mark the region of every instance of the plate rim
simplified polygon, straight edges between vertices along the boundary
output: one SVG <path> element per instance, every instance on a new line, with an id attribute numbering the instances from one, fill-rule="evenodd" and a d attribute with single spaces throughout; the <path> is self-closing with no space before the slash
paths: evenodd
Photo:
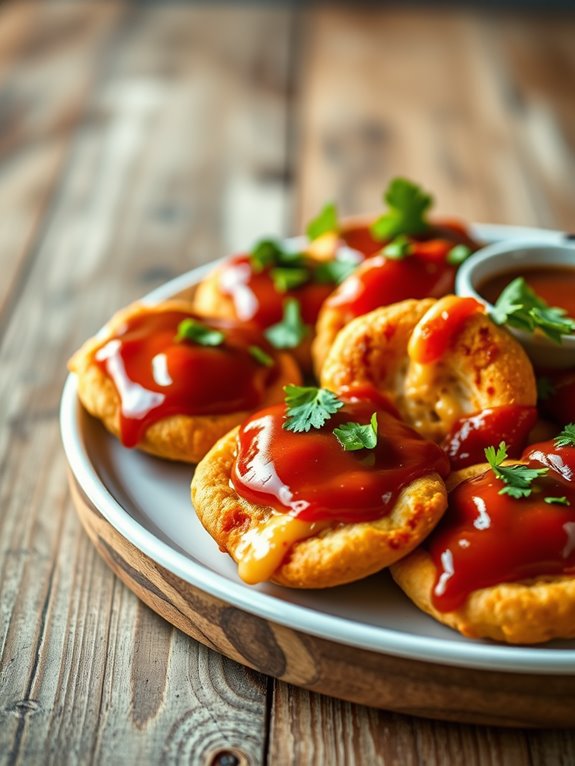
<path id="1" fill-rule="evenodd" d="M 130 542 L 157 563 L 193 586 L 247 612 L 294 630 L 338 643 L 383 654 L 442 665 L 502 672 L 558 675 L 575 673 L 575 649 L 506 646 L 488 642 L 458 642 L 445 638 L 421 635 L 363 623 L 283 600 L 276 595 L 265 593 L 235 582 L 188 557 L 157 537 L 134 518 L 111 494 L 92 466 L 81 432 L 79 416 L 81 406 L 78 400 L 75 376 L 69 373 L 64 386 L 60 408 L 60 425 L 62 442 L 70 469 L 89 499 L 112 526 Z M 471 224 L 471 231 L 484 241 L 523 238 L 549 243 L 564 242 L 565 233 L 555 230 L 509 226 L 497 224 Z M 141 298 L 141 302 L 151 304 L 161 301 L 194 284 L 213 268 L 217 260 L 188 271 L 162 285 Z"/>

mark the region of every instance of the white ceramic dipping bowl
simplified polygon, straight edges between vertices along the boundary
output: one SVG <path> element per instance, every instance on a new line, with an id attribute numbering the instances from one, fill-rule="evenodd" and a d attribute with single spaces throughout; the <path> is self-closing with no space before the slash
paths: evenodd
<path id="1" fill-rule="evenodd" d="M 506 272 L 520 273 L 523 268 L 528 269 L 542 266 L 561 267 L 569 266 L 575 268 L 575 245 L 564 245 L 542 244 L 518 240 L 513 242 L 503 242 L 482 248 L 461 265 L 456 276 L 456 294 L 473 297 L 482 302 L 489 309 L 493 307 L 478 291 L 479 287 L 493 277 Z M 563 369 L 575 367 L 575 334 L 564 336 L 560 345 L 555 343 L 540 332 L 530 333 L 510 327 L 510 332 L 521 342 L 535 366 L 541 369 Z"/>

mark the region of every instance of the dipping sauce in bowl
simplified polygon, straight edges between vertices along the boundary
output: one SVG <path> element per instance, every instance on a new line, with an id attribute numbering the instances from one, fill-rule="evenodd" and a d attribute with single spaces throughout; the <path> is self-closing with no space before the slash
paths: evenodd
<path id="1" fill-rule="evenodd" d="M 564 309 L 569 317 L 575 318 L 575 255 L 573 267 L 550 266 L 515 269 L 496 274 L 479 283 L 477 290 L 490 304 L 495 304 L 500 295 L 510 282 L 519 277 L 523 277 L 530 288 L 549 305 Z"/>
<path id="2" fill-rule="evenodd" d="M 460 266 L 456 279 L 456 295 L 476 298 L 486 305 L 488 313 L 492 311 L 501 293 L 513 280 L 522 277 L 530 288 L 550 306 L 563 309 L 569 317 L 575 319 L 575 246 L 571 244 L 551 244 L 517 240 L 502 242 L 482 248 Z M 537 370 L 563 370 L 575 368 L 575 334 L 562 335 L 558 344 L 538 330 L 531 332 L 506 324 L 507 329 L 521 342 Z"/>

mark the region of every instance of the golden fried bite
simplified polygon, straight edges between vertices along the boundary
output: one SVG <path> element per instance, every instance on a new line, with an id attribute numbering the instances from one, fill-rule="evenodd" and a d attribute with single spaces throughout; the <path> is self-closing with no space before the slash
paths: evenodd
<path id="1" fill-rule="evenodd" d="M 464 299 L 447 296 L 441 299 L 408 300 L 378 309 L 355 319 L 339 333 L 328 355 L 321 372 L 321 385 L 337 392 L 350 385 L 368 383 L 389 397 L 405 420 L 427 438 L 439 442 L 448 434 L 459 419 L 485 409 L 514 404 L 532 406 L 536 401 L 536 385 L 532 366 L 520 344 L 505 330 L 497 326 L 484 314 L 477 311 L 467 316 L 438 359 L 425 363 L 415 361 L 409 349 L 412 335 L 419 333 L 431 314 L 440 315 L 443 307 Z"/>
<path id="2" fill-rule="evenodd" d="M 400 491 L 388 515 L 372 521 L 345 523 L 329 521 L 305 522 L 267 506 L 254 503 L 239 495 L 230 481 L 238 447 L 238 429 L 234 429 L 220 440 L 197 466 L 191 487 L 192 502 L 200 521 L 222 550 L 228 552 L 237 563 L 239 576 L 250 584 L 270 580 L 278 584 L 295 588 L 326 588 L 359 580 L 388 566 L 410 552 L 426 537 L 442 516 L 446 506 L 446 492 L 444 483 L 439 473 L 432 471 L 412 481 Z"/>
<path id="3" fill-rule="evenodd" d="M 238 255 L 224 261 L 206 276 L 197 286 L 194 296 L 194 310 L 202 315 L 254 322 L 263 331 L 282 323 L 301 325 L 301 337 L 290 342 L 289 350 L 305 372 L 311 371 L 311 348 L 315 325 L 320 308 L 335 286 L 333 279 L 319 278 L 318 269 L 328 261 L 334 261 L 339 245 L 338 235 L 328 233 L 308 245 L 305 255 L 299 255 L 298 265 L 293 268 L 277 268 L 263 261 L 260 266 L 253 262 L 251 255 Z M 363 254 L 354 252 L 359 262 Z"/>
<path id="4" fill-rule="evenodd" d="M 468 638 L 486 638 L 513 644 L 532 644 L 541 643 L 557 638 L 575 638 L 575 575 L 545 575 L 512 582 L 504 582 L 472 591 L 458 608 L 451 611 L 441 611 L 434 605 L 432 596 L 436 580 L 437 570 L 425 543 L 407 557 L 391 566 L 391 572 L 395 581 L 417 607 L 438 621 L 458 631 Z M 449 493 L 462 482 L 482 474 L 490 467 L 485 464 L 472 466 L 452 473 L 446 482 Z M 450 512 L 448 508 L 446 520 Z"/>
<path id="5" fill-rule="evenodd" d="M 242 338 L 264 348 L 268 363 L 274 362 L 268 380 L 260 378 L 266 372 L 257 370 L 257 388 L 251 394 L 257 399 L 252 407 L 232 410 L 224 406 L 219 413 L 217 401 L 210 407 L 209 384 L 202 384 L 204 414 L 189 413 L 193 403 L 186 402 L 186 391 L 177 390 L 178 400 L 164 411 L 154 410 L 157 394 L 156 390 L 149 391 L 130 380 L 124 369 L 115 382 L 110 373 L 108 355 L 114 360 L 114 370 L 118 376 L 118 357 L 112 344 L 127 331 L 148 337 L 148 331 L 136 325 L 150 320 L 162 321 L 162 317 L 175 317 L 175 329 L 168 328 L 168 338 L 161 348 L 153 348 L 153 358 L 147 359 L 142 375 L 162 383 L 159 392 L 166 391 L 166 398 L 170 397 L 170 363 L 160 358 L 172 353 L 176 363 L 187 348 L 178 348 L 174 338 L 179 322 L 193 316 L 189 303 L 181 300 L 171 300 L 152 306 L 136 303 L 116 313 L 100 332 L 88 341 L 74 354 L 69 363 L 69 370 L 76 374 L 79 399 L 90 414 L 101 420 L 105 427 L 128 447 L 134 446 L 148 453 L 170 460 L 197 463 L 221 436 L 242 421 L 253 408 L 279 401 L 283 398 L 283 386 L 301 381 L 301 374 L 294 360 L 287 354 L 274 351 L 255 328 L 209 320 L 209 326 L 225 333 L 238 331 Z M 205 378 L 215 357 L 209 358 L 216 350 L 209 348 L 208 356 L 185 368 L 187 377 Z M 228 371 L 231 387 L 235 385 L 233 359 L 227 366 L 214 368 L 215 377 L 221 378 Z M 125 415 L 130 407 L 141 408 L 135 415 Z M 124 402 L 117 384 L 124 390 Z M 141 400 L 142 387 L 144 396 L 153 398 Z M 104 359 L 98 359 L 104 349 Z"/>

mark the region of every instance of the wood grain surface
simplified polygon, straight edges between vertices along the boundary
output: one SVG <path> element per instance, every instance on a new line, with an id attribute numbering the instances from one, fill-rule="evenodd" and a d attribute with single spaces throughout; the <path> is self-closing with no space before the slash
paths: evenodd
<path id="1" fill-rule="evenodd" d="M 382 187 L 397 171 L 421 180 L 436 192 L 439 210 L 481 220 L 574 228 L 575 17 L 526 13 L 495 16 L 445 8 L 435 13 L 387 8 L 321 7 L 308 11 L 258 4 L 105 3 L 16 2 L 0 5 L 0 600 L 0 764 L 264 764 L 525 764 L 569 764 L 575 762 L 575 735 L 570 731 L 509 730 L 433 722 L 341 702 L 271 680 L 207 649 L 161 620 L 126 589 L 99 557 L 72 510 L 56 413 L 68 355 L 116 309 L 179 272 L 251 243 L 258 234 L 296 231 L 326 198 L 336 199 L 345 214 L 377 207 Z"/>

